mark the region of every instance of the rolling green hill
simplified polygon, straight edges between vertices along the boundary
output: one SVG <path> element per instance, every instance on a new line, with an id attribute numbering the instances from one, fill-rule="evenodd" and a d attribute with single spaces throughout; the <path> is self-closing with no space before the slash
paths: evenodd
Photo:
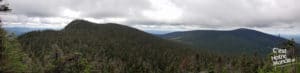
<path id="1" fill-rule="evenodd" d="M 161 35 L 161 37 L 189 44 L 197 48 L 208 49 L 212 51 L 218 51 L 221 53 L 238 55 L 243 53 L 248 54 L 253 54 L 256 52 L 262 55 L 266 55 L 271 52 L 271 49 L 286 41 L 286 39 L 285 39 L 271 35 L 254 30 L 242 28 L 240 29 L 239 29 L 228 31 L 207 30 L 198 30 L 194 31 L 176 32 L 170 33 L 163 35 Z"/>

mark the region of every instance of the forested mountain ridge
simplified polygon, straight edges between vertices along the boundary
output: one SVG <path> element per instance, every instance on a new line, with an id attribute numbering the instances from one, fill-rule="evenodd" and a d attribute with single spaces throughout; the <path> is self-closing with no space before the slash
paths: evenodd
<path id="1" fill-rule="evenodd" d="M 261 32 L 254 30 L 242 28 L 239 29 L 227 31 L 207 30 L 198 30 L 192 31 L 176 32 L 170 33 L 163 35 L 159 35 L 164 38 L 181 42 L 189 44 L 195 47 L 196 48 L 208 49 L 214 51 L 218 51 L 222 53 L 229 54 L 238 55 L 243 53 L 248 54 L 254 54 L 255 52 L 261 55 L 267 55 L 273 47 L 277 47 L 278 46 L 282 43 L 287 41 L 286 39 L 279 37 L 271 35 Z"/>
<path id="2" fill-rule="evenodd" d="M 186 46 L 182 44 L 166 40 L 160 38 L 136 29 L 130 27 L 112 23 L 104 24 L 99 24 L 93 23 L 83 20 L 74 20 L 67 26 L 62 30 L 56 31 L 52 30 L 36 31 L 30 32 L 20 36 L 18 38 L 25 51 L 30 54 L 28 55 L 33 58 L 39 67 L 36 69 L 41 71 L 60 72 L 68 72 L 71 70 L 67 70 L 75 63 L 77 65 L 77 61 L 81 62 L 82 60 L 83 63 L 78 70 L 83 71 L 90 68 L 94 72 L 107 72 L 111 73 L 112 71 L 129 72 L 129 73 L 143 71 L 147 72 L 151 71 L 158 72 L 167 72 L 169 68 L 179 64 L 170 64 L 173 63 L 179 63 L 183 57 L 188 56 L 189 54 L 193 54 L 197 53 L 193 51 Z M 71 61 L 71 65 L 69 60 L 74 60 L 76 61 Z M 56 69 L 58 68 L 64 68 L 62 69 Z"/>

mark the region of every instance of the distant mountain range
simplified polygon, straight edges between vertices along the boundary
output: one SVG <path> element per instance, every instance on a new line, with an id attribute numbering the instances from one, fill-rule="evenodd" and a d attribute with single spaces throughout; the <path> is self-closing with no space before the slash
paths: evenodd
<path id="1" fill-rule="evenodd" d="M 272 48 L 278 46 L 282 43 L 286 41 L 286 39 L 275 36 L 257 31 L 249 29 L 248 29 L 243 28 L 239 29 L 228 31 L 207 30 L 205 30 L 187 31 L 181 32 L 176 32 L 170 33 L 163 35 L 160 36 L 167 39 L 168 39 L 177 41 L 189 44 L 194 47 L 197 48 L 208 49 L 212 51 L 216 51 L 221 53 L 230 54 L 241 54 L 243 53 L 248 54 L 252 54 L 256 52 L 260 54 L 265 55 L 268 53 L 270 53 Z"/>
<path id="2" fill-rule="evenodd" d="M 42 30 L 51 29 L 49 28 L 35 28 L 21 27 L 4 27 L 4 29 L 10 33 L 13 33 L 18 36 L 26 33 L 29 32 L 33 31 Z"/>

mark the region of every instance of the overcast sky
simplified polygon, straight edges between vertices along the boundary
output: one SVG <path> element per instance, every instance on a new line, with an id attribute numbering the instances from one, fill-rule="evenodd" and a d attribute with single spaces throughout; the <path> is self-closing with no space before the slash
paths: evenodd
<path id="1" fill-rule="evenodd" d="M 6 27 L 23 27 L 46 28 L 62 28 L 74 19 L 83 19 L 98 23 L 106 23 L 110 22 L 123 24 L 143 30 L 175 31 L 196 30 L 212 29 L 219 30 L 227 30 L 239 28 L 250 28 L 273 34 L 300 34 L 300 0 L 5 0 L 13 10 L 10 14 L 0 14 Z"/>

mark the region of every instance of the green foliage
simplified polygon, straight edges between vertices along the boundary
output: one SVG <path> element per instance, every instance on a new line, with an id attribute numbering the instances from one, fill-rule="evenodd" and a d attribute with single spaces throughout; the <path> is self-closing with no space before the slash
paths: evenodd
<path id="1" fill-rule="evenodd" d="M 271 55 L 273 55 L 273 53 L 270 54 L 265 61 L 264 65 L 260 67 L 257 71 L 259 72 L 257 73 L 295 73 L 300 72 L 300 71 L 297 71 L 299 67 L 300 64 L 298 64 L 299 59 L 297 59 L 295 52 L 296 46 L 294 41 L 293 40 L 289 40 L 283 43 L 278 47 L 286 49 L 288 50 L 287 54 L 292 56 L 291 57 L 291 58 L 295 58 L 296 60 L 296 62 L 291 63 L 277 66 L 273 66 L 272 63 L 271 59 L 270 58 Z"/>
<path id="2" fill-rule="evenodd" d="M 62 70 L 57 72 L 68 73 L 90 73 L 91 69 L 91 68 L 87 60 L 88 59 L 86 59 L 79 55 L 74 55 L 76 56 L 70 57 L 57 65 L 58 68 L 62 68 L 59 70 Z"/>
<path id="3" fill-rule="evenodd" d="M 2 44 L 1 45 L 2 47 L 0 53 L 1 51 L 0 68 L 0 72 L 7 72 L 11 73 L 11 72 L 15 73 L 19 73 L 28 72 L 28 69 L 30 69 L 28 63 L 29 65 L 30 59 L 24 52 L 23 53 L 21 47 L 17 40 L 16 41 L 14 35 L 6 35 L 5 31 L 1 29 L 1 40 Z"/>

